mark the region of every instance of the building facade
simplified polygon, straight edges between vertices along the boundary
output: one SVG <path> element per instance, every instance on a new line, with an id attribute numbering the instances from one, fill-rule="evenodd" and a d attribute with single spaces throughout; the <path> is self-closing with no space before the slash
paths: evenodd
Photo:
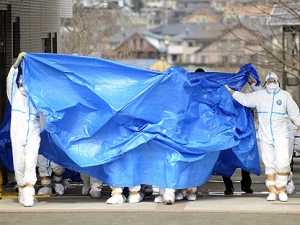
<path id="1" fill-rule="evenodd" d="M 20 52 L 32 52 L 55 53 L 60 53 L 60 22 L 61 18 L 72 18 L 72 0 L 53 0 L 49 1 L 43 0 L 1 0 L 0 5 L 0 123 L 1 123 L 4 115 L 6 102 L 7 102 L 6 91 L 6 77 L 10 68 L 15 61 Z"/>

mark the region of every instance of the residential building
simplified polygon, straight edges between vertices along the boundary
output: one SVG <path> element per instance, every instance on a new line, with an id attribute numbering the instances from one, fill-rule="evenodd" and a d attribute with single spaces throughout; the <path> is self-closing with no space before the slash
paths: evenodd
<path id="1" fill-rule="evenodd" d="M 1 0 L 0 5 L 0 108 L 0 123 L 4 115 L 7 100 L 6 91 L 6 77 L 10 68 L 14 63 L 20 52 L 35 52 L 56 53 L 60 53 L 60 19 L 64 17 L 72 17 L 72 0 L 53 0 L 49 1 L 39 0 L 29 0 L 25 1 L 13 0 Z"/>

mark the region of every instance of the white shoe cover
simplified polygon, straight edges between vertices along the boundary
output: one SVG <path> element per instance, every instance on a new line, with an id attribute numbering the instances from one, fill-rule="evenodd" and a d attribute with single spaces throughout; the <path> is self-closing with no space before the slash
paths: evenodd
<path id="1" fill-rule="evenodd" d="M 196 199 L 196 194 L 195 193 L 193 194 L 188 194 L 186 197 L 188 201 L 195 201 Z"/>
<path id="2" fill-rule="evenodd" d="M 51 187 L 43 187 L 38 190 L 38 195 L 52 195 L 52 191 Z"/>
<path id="3" fill-rule="evenodd" d="M 138 203 L 142 200 L 142 196 L 139 194 L 130 194 L 128 197 L 128 202 L 131 203 Z"/>
<path id="4" fill-rule="evenodd" d="M 126 197 L 122 194 L 120 195 L 115 195 L 109 198 L 106 202 L 108 204 L 121 204 L 126 202 Z"/>
<path id="5" fill-rule="evenodd" d="M 174 204 L 175 200 L 175 192 L 172 188 L 172 190 L 168 190 L 166 189 L 164 194 L 163 196 L 163 200 L 165 204 L 170 205 Z"/>
<path id="6" fill-rule="evenodd" d="M 163 199 L 161 195 L 159 195 L 155 197 L 154 202 L 157 203 L 163 203 Z"/>
<path id="7" fill-rule="evenodd" d="M 96 198 L 100 198 L 102 196 L 101 193 L 101 188 L 93 187 L 90 191 L 90 193 L 91 197 Z"/>
<path id="8" fill-rule="evenodd" d="M 178 191 L 176 194 L 175 199 L 178 200 L 182 200 L 185 196 L 186 198 L 186 194 L 187 192 L 188 191 L 184 190 L 181 192 Z"/>
<path id="9" fill-rule="evenodd" d="M 284 192 L 283 192 L 279 194 L 278 197 L 281 202 L 287 202 L 288 201 L 288 197 L 286 193 Z"/>
<path id="10" fill-rule="evenodd" d="M 293 180 L 292 180 L 289 182 L 288 183 L 285 189 L 285 190 L 288 195 L 293 193 L 295 189 L 295 186 Z"/>
<path id="11" fill-rule="evenodd" d="M 90 184 L 91 183 L 84 182 L 82 188 L 82 195 L 88 195 L 91 187 Z"/>
<path id="12" fill-rule="evenodd" d="M 266 200 L 269 201 L 276 201 L 277 199 L 277 197 L 275 193 L 270 193 L 267 198 Z"/>
<path id="13" fill-rule="evenodd" d="M 25 187 L 23 191 L 24 203 L 22 204 L 26 207 L 31 207 L 33 206 L 35 202 L 35 197 L 34 199 L 35 193 L 35 189 L 31 187 Z"/>
<path id="14" fill-rule="evenodd" d="M 62 184 L 56 184 L 56 182 L 54 186 L 55 192 L 59 195 L 64 195 L 65 188 L 64 187 Z"/>

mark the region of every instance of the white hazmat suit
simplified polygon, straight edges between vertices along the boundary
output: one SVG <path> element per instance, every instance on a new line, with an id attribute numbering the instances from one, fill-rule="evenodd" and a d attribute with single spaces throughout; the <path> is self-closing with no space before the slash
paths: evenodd
<path id="1" fill-rule="evenodd" d="M 290 173 L 290 147 L 289 140 L 290 142 L 289 119 L 291 119 L 299 128 L 300 122 L 300 118 L 299 109 L 289 93 L 279 88 L 278 79 L 277 75 L 271 71 L 266 77 L 267 84 L 266 89 L 247 94 L 236 91 L 230 90 L 233 95 L 233 98 L 246 107 L 255 107 L 257 111 L 259 123 L 258 133 L 258 137 L 260 141 L 260 152 L 261 158 L 265 166 L 265 173 L 267 177 L 266 184 L 270 193 L 266 200 L 276 200 L 278 196 L 280 201 L 287 201 L 287 196 L 285 190 L 288 180 L 288 176 Z"/>
<path id="2" fill-rule="evenodd" d="M 10 133 L 12 145 L 13 159 L 16 180 L 19 187 L 19 202 L 26 207 L 34 205 L 35 198 L 34 200 L 35 191 L 34 186 L 37 180 L 36 171 L 37 160 L 40 143 L 40 132 L 39 113 L 32 103 L 23 86 L 22 85 L 22 80 L 21 69 L 13 66 L 10 70 L 7 79 L 7 95 L 11 105 L 11 122 Z"/>

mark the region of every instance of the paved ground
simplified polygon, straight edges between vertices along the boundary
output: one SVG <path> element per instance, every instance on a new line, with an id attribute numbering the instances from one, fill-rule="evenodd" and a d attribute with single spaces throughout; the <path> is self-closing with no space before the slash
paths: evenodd
<path id="1" fill-rule="evenodd" d="M 72 184 L 73 189 L 67 190 L 65 196 L 38 197 L 38 204 L 33 207 L 24 207 L 19 204 L 17 200 L 17 195 L 13 191 L 13 186 L 3 186 L 3 198 L 0 202 L 0 212 L 62 212 L 128 212 L 186 212 L 190 213 L 194 212 L 237 213 L 254 213 L 258 214 L 275 213 L 292 215 L 296 215 L 300 216 L 300 179 L 299 175 L 300 167 L 300 158 L 295 158 L 294 169 L 294 181 L 296 188 L 295 192 L 289 196 L 289 202 L 278 202 L 280 201 L 269 202 L 265 200 L 268 193 L 265 184 L 265 175 L 260 176 L 252 175 L 253 185 L 254 194 L 246 194 L 240 190 L 240 184 L 241 172 L 239 168 L 231 178 L 234 182 L 235 190 L 234 195 L 230 196 L 225 196 L 223 192 L 225 188 L 221 177 L 217 176 L 213 176 L 207 183 L 199 187 L 197 191 L 197 201 L 191 201 L 184 200 L 180 201 L 176 201 L 174 205 L 165 205 L 161 203 L 153 203 L 154 196 L 145 199 L 141 202 L 137 204 L 131 204 L 127 203 L 116 205 L 109 205 L 104 202 L 110 197 L 110 187 L 103 187 L 102 198 L 93 198 L 81 195 L 81 184 L 75 183 Z"/>

